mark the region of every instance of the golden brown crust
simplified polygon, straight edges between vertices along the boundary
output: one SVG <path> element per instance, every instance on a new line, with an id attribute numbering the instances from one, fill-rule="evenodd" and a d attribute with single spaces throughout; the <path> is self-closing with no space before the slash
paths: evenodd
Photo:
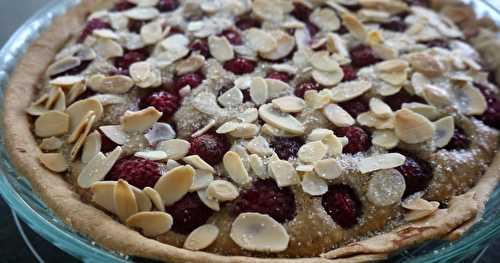
<path id="1" fill-rule="evenodd" d="M 56 19 L 50 27 L 29 49 L 16 68 L 6 92 L 4 122 L 5 126 L 6 144 L 14 164 L 22 174 L 30 180 L 34 189 L 55 213 L 78 232 L 87 236 L 103 247 L 129 255 L 144 257 L 172 262 L 283 262 L 333 262 L 327 258 L 272 259 L 245 257 L 228 257 L 202 252 L 194 252 L 172 246 L 144 237 L 137 232 L 128 228 L 93 206 L 82 202 L 80 197 L 62 177 L 47 170 L 37 161 L 40 151 L 32 134 L 30 121 L 24 112 L 34 97 L 37 84 L 55 55 L 73 33 L 78 31 L 87 13 L 112 1 L 98 0 L 86 0 L 63 16 Z M 448 209 L 444 209 L 424 221 L 401 227 L 391 232 L 326 253 L 324 258 L 345 257 L 338 262 L 357 262 L 383 259 L 389 253 L 410 245 L 449 234 L 456 237 L 462 234 L 473 222 L 472 218 L 483 208 L 485 202 L 497 183 L 500 165 L 500 155 L 497 155 L 493 164 L 473 189 L 466 194 L 455 198 Z M 424 222 L 433 224 L 431 228 L 422 228 Z M 372 241 L 377 241 L 374 247 Z"/>

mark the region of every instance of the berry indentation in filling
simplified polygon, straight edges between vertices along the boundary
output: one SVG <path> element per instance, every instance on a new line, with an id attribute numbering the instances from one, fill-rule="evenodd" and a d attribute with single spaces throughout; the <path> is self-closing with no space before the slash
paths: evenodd
<path id="1" fill-rule="evenodd" d="M 221 162 L 225 153 L 230 150 L 230 146 L 226 136 L 212 132 L 210 132 L 191 139 L 190 144 L 189 155 L 199 155 L 203 160 L 212 165 L 215 165 Z"/>
<path id="2" fill-rule="evenodd" d="M 343 147 L 343 153 L 355 154 L 355 153 L 367 151 L 371 146 L 371 139 L 369 134 L 363 129 L 359 127 L 353 126 L 348 127 L 343 127 L 335 129 L 335 133 L 337 136 L 344 137 L 344 136 L 348 138 L 348 144 Z"/>
<path id="3" fill-rule="evenodd" d="M 325 210 L 330 217 L 339 225 L 343 228 L 350 228 L 357 224 L 358 218 L 361 214 L 361 204 L 355 192 L 350 186 L 342 184 L 338 184 L 336 185 L 331 185 L 328 190 L 329 191 L 322 196 L 322 204 Z"/>
<path id="4" fill-rule="evenodd" d="M 137 188 L 142 189 L 148 186 L 153 188 L 157 181 L 161 176 L 159 165 L 153 161 L 137 157 L 129 156 L 121 159 L 116 162 L 107 176 L 106 180 L 119 181 L 117 180 L 122 179 L 126 181 L 130 184 L 137 187 Z"/>
<path id="5" fill-rule="evenodd" d="M 191 192 L 193 193 L 188 193 L 181 199 L 170 206 L 165 206 L 165 212 L 169 213 L 173 219 L 172 231 L 182 234 L 188 234 L 198 227 L 206 223 L 208 219 L 213 215 L 213 211 L 204 204 L 200 199 L 196 192 Z"/>

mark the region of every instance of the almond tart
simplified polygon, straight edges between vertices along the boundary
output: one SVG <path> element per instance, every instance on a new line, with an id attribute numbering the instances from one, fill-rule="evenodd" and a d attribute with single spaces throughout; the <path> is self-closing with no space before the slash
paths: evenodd
<path id="1" fill-rule="evenodd" d="M 456 1 L 333 0 L 329 1 L 241 0 L 178 1 L 174 0 L 134 0 L 120 1 L 84 0 L 59 18 L 33 43 L 13 74 L 5 99 L 6 143 L 14 163 L 49 207 L 76 231 L 90 238 L 102 247 L 128 255 L 173 262 L 351 262 L 380 260 L 399 250 L 432 239 L 458 239 L 481 217 L 484 205 L 497 183 L 500 158 L 497 153 L 500 123 L 500 99 L 497 86 L 500 42 L 495 37 L 496 28 L 490 20 L 476 18 L 471 8 Z"/>

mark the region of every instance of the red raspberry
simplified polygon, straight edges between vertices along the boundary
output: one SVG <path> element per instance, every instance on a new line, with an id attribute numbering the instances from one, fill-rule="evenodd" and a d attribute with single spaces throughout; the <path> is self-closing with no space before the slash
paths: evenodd
<path id="1" fill-rule="evenodd" d="M 159 165 L 153 161 L 136 157 L 131 156 L 120 159 L 116 162 L 107 176 L 107 180 L 116 181 L 120 179 L 126 180 L 130 184 L 139 188 L 142 189 L 148 186 L 153 188 L 157 181 L 161 176 Z"/>
<path id="2" fill-rule="evenodd" d="M 291 220 L 295 217 L 296 211 L 296 206 L 293 192 L 288 188 L 279 188 L 273 180 L 260 180 L 255 182 L 251 188 L 241 192 L 237 200 L 235 200 L 234 207 L 232 211 L 233 215 L 239 215 L 240 213 L 251 212 L 266 214 L 270 216 L 277 221 L 281 223 Z"/>
<path id="3" fill-rule="evenodd" d="M 180 98 L 176 95 L 167 91 L 156 91 L 141 99 L 139 106 L 143 109 L 152 106 L 159 111 L 163 113 L 161 120 L 166 121 L 170 119 L 174 115 L 178 108 L 180 102 Z"/>
<path id="4" fill-rule="evenodd" d="M 193 89 L 197 87 L 201 84 L 205 77 L 201 72 L 196 72 L 192 73 L 189 73 L 175 78 L 174 83 L 175 89 L 179 90 L 188 85 Z"/>
<path id="5" fill-rule="evenodd" d="M 455 150 L 464 149 L 468 148 L 470 144 L 470 140 L 469 139 L 463 130 L 457 127 L 455 130 L 453 135 L 450 141 L 446 146 L 445 148 L 449 150 Z"/>
<path id="6" fill-rule="evenodd" d="M 235 24 L 237 28 L 238 28 L 243 31 L 254 27 L 257 28 L 258 28 L 261 26 L 261 22 L 259 20 L 249 17 L 245 17 L 237 20 Z"/>
<path id="7" fill-rule="evenodd" d="M 352 65 L 355 67 L 360 68 L 372 65 L 377 63 L 381 61 L 380 59 L 376 57 L 372 48 L 368 46 L 364 45 L 360 45 L 350 50 L 350 54 L 352 62 Z"/>
<path id="8" fill-rule="evenodd" d="M 335 129 L 335 135 L 342 137 L 344 136 L 348 138 L 348 144 L 343 147 L 343 153 L 355 154 L 355 153 L 367 151 L 371 146 L 371 140 L 370 136 L 366 131 L 359 127 L 353 126 L 349 127 L 343 127 Z"/>
<path id="9" fill-rule="evenodd" d="M 93 31 L 97 29 L 107 29 L 111 28 L 110 24 L 98 18 L 94 18 L 87 22 L 86 26 L 85 27 L 82 31 L 78 39 L 78 42 L 83 42 L 86 38 L 88 35 L 92 34 Z"/>
<path id="10" fill-rule="evenodd" d="M 220 35 L 223 36 L 225 36 L 232 45 L 240 45 L 243 43 L 240 35 L 236 30 L 232 29 L 227 29 L 223 31 L 222 31 Z"/>
<path id="11" fill-rule="evenodd" d="M 404 195 L 405 197 L 417 192 L 424 190 L 427 186 L 429 182 L 432 178 L 432 169 L 423 161 L 419 160 L 406 156 L 406 160 L 403 165 L 395 168 L 404 176 L 406 185 L 406 189 Z"/>
<path id="12" fill-rule="evenodd" d="M 306 92 L 310 90 L 317 90 L 317 91 L 321 90 L 321 86 L 316 82 L 312 80 L 310 81 L 304 82 L 297 86 L 294 93 L 297 97 L 303 98 Z"/>
<path id="13" fill-rule="evenodd" d="M 404 90 L 400 91 L 400 92 L 390 96 L 388 96 L 384 98 L 384 102 L 388 104 L 394 112 L 400 109 L 404 103 L 408 103 L 415 102 L 425 103 L 425 101 L 421 98 L 417 96 L 411 95 L 405 91 Z"/>
<path id="14" fill-rule="evenodd" d="M 349 64 L 347 65 L 342 65 L 341 67 L 343 71 L 344 75 L 342 82 L 343 81 L 352 81 L 356 79 L 357 77 L 357 70 L 352 67 L 353 66 Z"/>
<path id="15" fill-rule="evenodd" d="M 290 81 L 291 77 L 288 73 L 284 72 L 275 71 L 271 71 L 267 74 L 266 78 L 278 80 L 285 82 L 286 82 Z"/>
<path id="16" fill-rule="evenodd" d="M 212 165 L 215 165 L 221 162 L 225 153 L 230 150 L 230 146 L 226 136 L 212 132 L 193 138 L 190 141 L 191 145 L 189 151 L 189 155 L 199 155 L 203 160 Z"/>
<path id="17" fill-rule="evenodd" d="M 178 1 L 174 0 L 160 0 L 156 7 L 160 12 L 169 12 L 175 10 L 179 5 Z"/>
<path id="18" fill-rule="evenodd" d="M 198 39 L 196 40 L 190 44 L 190 47 L 189 47 L 192 52 L 198 52 L 198 53 L 206 58 L 208 58 L 211 56 L 210 53 L 208 43 L 206 39 Z"/>
<path id="19" fill-rule="evenodd" d="M 225 62 L 223 66 L 224 68 L 225 69 L 237 75 L 240 75 L 249 73 L 253 72 L 257 64 L 253 61 L 245 58 L 237 57 L 233 59 Z"/>
<path id="20" fill-rule="evenodd" d="M 449 41 L 445 39 L 433 39 L 435 40 L 422 41 L 419 43 L 424 44 L 431 48 L 438 47 L 446 49 L 448 49 L 450 48 L 449 43 Z"/>
<path id="21" fill-rule="evenodd" d="M 345 102 L 339 103 L 339 107 L 340 106 L 345 110 L 354 118 L 355 118 L 360 114 L 369 111 L 369 106 L 367 102 L 361 97 L 357 97 L 357 98 Z"/>
<path id="22" fill-rule="evenodd" d="M 129 19 L 128 26 L 127 26 L 129 31 L 132 32 L 137 33 L 139 34 L 141 30 L 142 26 L 148 23 L 148 21 L 139 20 Z"/>
<path id="23" fill-rule="evenodd" d="M 361 204 L 355 192 L 350 186 L 342 184 L 330 185 L 328 192 L 322 196 L 322 204 L 325 210 L 330 217 L 339 225 L 343 228 L 350 228 L 358 223 L 358 218 L 361 214 Z"/>
<path id="24" fill-rule="evenodd" d="M 398 32 L 402 32 L 406 31 L 407 27 L 408 27 L 406 23 L 404 21 L 397 19 L 393 20 L 391 20 L 387 22 L 380 24 L 381 28 L 392 31 Z"/>
<path id="25" fill-rule="evenodd" d="M 270 145 L 281 160 L 288 160 L 291 158 L 295 158 L 300 148 L 304 143 L 303 139 L 299 137 L 293 137 L 289 138 L 285 137 L 276 137 L 271 143 Z"/>
<path id="26" fill-rule="evenodd" d="M 294 2 L 293 4 L 294 8 L 290 14 L 294 17 L 301 21 L 309 21 L 309 17 L 313 10 L 306 5 L 302 3 L 298 2 Z"/>
<path id="27" fill-rule="evenodd" d="M 100 130 L 98 130 L 101 135 L 101 152 L 106 153 L 108 153 L 114 150 L 119 145 L 114 142 L 110 139 Z"/>
<path id="28" fill-rule="evenodd" d="M 128 70 L 130 66 L 131 65 L 137 62 L 143 61 L 147 59 L 148 55 L 147 54 L 144 50 L 131 50 L 133 51 L 128 51 L 121 57 L 115 59 L 115 67 L 128 75 Z"/>
<path id="29" fill-rule="evenodd" d="M 188 234 L 198 227 L 206 223 L 208 219 L 213 215 L 213 211 L 204 204 L 200 199 L 196 192 L 192 192 L 187 194 L 181 199 L 170 206 L 165 206 L 165 211 L 171 215 L 173 219 L 173 223 L 172 228 L 173 231 L 182 234 Z"/>
<path id="30" fill-rule="evenodd" d="M 126 0 L 122 0 L 122 1 L 117 2 L 114 6 L 112 10 L 114 11 L 118 11 L 119 12 L 127 10 L 132 8 L 136 6 L 135 4 L 131 3 L 130 2 Z"/>

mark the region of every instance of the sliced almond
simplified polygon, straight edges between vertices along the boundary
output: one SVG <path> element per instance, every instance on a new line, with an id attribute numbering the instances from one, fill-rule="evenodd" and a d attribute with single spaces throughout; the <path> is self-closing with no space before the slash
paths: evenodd
<path id="1" fill-rule="evenodd" d="M 87 163 L 95 156 L 101 151 L 101 136 L 99 132 L 95 131 L 94 132 L 88 135 L 85 141 L 83 148 L 81 157 L 82 163 Z"/>
<path id="2" fill-rule="evenodd" d="M 166 123 L 158 122 L 160 123 L 155 123 L 153 126 L 144 136 L 149 143 L 151 145 L 155 145 L 159 142 L 172 139 L 176 137 L 176 133 L 175 131 L 170 124 Z"/>
<path id="3" fill-rule="evenodd" d="M 310 172 L 314 171 L 314 166 L 310 164 L 301 164 L 297 165 L 295 169 L 297 170 L 295 171 L 302 172 Z"/>
<path id="4" fill-rule="evenodd" d="M 290 113 L 301 112 L 305 107 L 305 103 L 303 99 L 293 96 L 284 96 L 286 97 L 282 97 L 272 100 L 272 104 L 281 111 L 286 113 Z"/>
<path id="5" fill-rule="evenodd" d="M 120 120 L 123 131 L 128 132 L 143 132 L 152 127 L 154 123 L 158 121 L 163 114 L 151 106 L 143 110 L 134 112 L 132 111 L 128 111 L 122 116 Z"/>
<path id="6" fill-rule="evenodd" d="M 378 206 L 387 206 L 395 204 L 400 202 L 406 188 L 405 180 L 402 174 L 394 169 L 384 170 L 378 171 L 372 174 L 370 179 L 368 183 L 368 187 L 366 195 L 369 201 Z"/>
<path id="7" fill-rule="evenodd" d="M 328 134 L 321 140 L 328 148 L 327 154 L 330 156 L 337 156 L 341 154 L 344 146 L 342 142 L 341 138 L 339 138 L 333 134 Z"/>
<path id="8" fill-rule="evenodd" d="M 259 77 L 254 77 L 256 78 L 252 78 L 250 86 L 250 96 L 255 104 L 258 105 L 264 104 L 268 99 L 268 90 L 267 83 L 263 78 Z"/>
<path id="9" fill-rule="evenodd" d="M 261 136 L 257 136 L 247 143 L 246 147 L 247 149 L 250 153 L 257 154 L 261 156 L 270 156 L 273 152 L 272 148 L 270 147 L 269 143 L 265 138 Z"/>
<path id="10" fill-rule="evenodd" d="M 99 127 L 99 128 L 105 136 L 115 143 L 119 145 L 123 145 L 128 141 L 128 137 L 127 133 L 125 133 L 120 125 L 110 125 L 108 126 L 103 126 Z"/>
<path id="11" fill-rule="evenodd" d="M 45 113 L 38 117 L 34 124 L 35 128 L 35 134 L 39 137 L 47 137 L 63 135 L 69 131 L 70 127 L 70 115 L 62 112 L 56 111 L 50 111 Z"/>
<path id="12" fill-rule="evenodd" d="M 332 9 L 326 8 L 319 8 L 321 9 L 316 9 L 310 16 L 310 18 L 311 22 L 318 26 L 321 30 L 326 32 L 335 31 L 340 28 L 340 21 L 336 14 Z"/>
<path id="13" fill-rule="evenodd" d="M 138 208 L 135 196 L 127 181 L 119 179 L 117 183 L 115 184 L 113 197 L 115 210 L 116 214 L 120 219 L 120 220 L 124 222 L 131 216 L 138 212 Z"/>
<path id="14" fill-rule="evenodd" d="M 193 178 L 195 174 L 195 170 L 191 166 L 188 165 L 184 166 L 180 166 L 168 171 L 167 173 L 160 177 L 153 188 L 160 194 L 165 205 L 169 206 L 179 200 L 187 193 L 193 182 Z"/>
<path id="15" fill-rule="evenodd" d="M 397 86 L 403 85 L 406 81 L 408 77 L 407 72 L 408 66 L 409 66 L 407 61 L 400 59 L 394 59 L 390 60 L 387 60 L 376 65 L 375 66 L 376 71 L 378 72 L 378 76 L 383 80 L 392 85 Z"/>
<path id="16" fill-rule="evenodd" d="M 422 103 L 414 102 L 410 102 L 412 103 L 404 103 L 402 104 L 402 108 L 408 109 L 413 111 L 424 116 L 430 120 L 433 120 L 439 117 L 439 113 L 436 107 L 434 106 Z"/>
<path id="17" fill-rule="evenodd" d="M 325 51 L 319 51 L 321 52 L 316 52 L 312 54 L 311 58 L 309 59 L 312 66 L 316 69 L 321 71 L 330 72 L 335 72 L 341 70 L 338 63 L 331 57 L 329 56 L 329 52 Z"/>
<path id="18" fill-rule="evenodd" d="M 65 87 L 72 86 L 76 84 L 81 83 L 84 79 L 83 77 L 79 76 L 60 76 L 62 77 L 58 77 L 50 81 L 49 84 L 57 86 L 61 86 Z"/>
<path id="19" fill-rule="evenodd" d="M 248 109 L 247 109 L 243 112 L 239 114 L 238 113 L 237 119 L 245 123 L 252 123 L 258 120 L 258 110 L 255 108 L 250 108 Z"/>
<path id="20" fill-rule="evenodd" d="M 99 38 L 110 39 L 114 39 L 114 40 L 118 39 L 118 36 L 113 30 L 104 28 L 105 29 L 96 29 L 92 31 L 92 34 L 97 37 Z"/>
<path id="21" fill-rule="evenodd" d="M 161 142 L 157 145 L 157 150 L 159 150 L 163 151 L 168 154 L 167 155 L 168 160 L 169 159 L 178 160 L 183 158 L 188 152 L 190 147 L 190 143 L 188 141 L 180 139 L 173 139 Z"/>
<path id="22" fill-rule="evenodd" d="M 324 194 L 328 191 L 328 185 L 325 181 L 325 180 L 315 174 L 310 172 L 306 172 L 302 177 L 302 180 L 301 185 L 304 192 L 312 196 L 320 196 Z"/>
<path id="23" fill-rule="evenodd" d="M 406 109 L 401 109 L 396 112 L 395 119 L 395 132 L 399 139 L 407 143 L 414 144 L 424 142 L 432 138 L 434 133 L 434 127 L 433 123 L 423 116 L 410 110 Z"/>
<path id="24" fill-rule="evenodd" d="M 290 90 L 290 85 L 280 80 L 270 79 L 265 79 L 268 89 L 268 97 L 271 99 L 276 98 L 282 96 L 288 91 Z"/>
<path id="25" fill-rule="evenodd" d="M 240 185 L 244 185 L 249 183 L 251 180 L 241 158 L 239 154 L 233 151 L 229 151 L 224 155 L 223 160 L 224 168 L 230 177 L 233 181 Z"/>
<path id="26" fill-rule="evenodd" d="M 50 151 L 59 150 L 62 146 L 64 142 L 64 141 L 56 137 L 50 137 L 48 138 L 44 138 L 39 146 L 41 150 L 48 151 Z"/>
<path id="27" fill-rule="evenodd" d="M 350 100 L 360 96 L 372 88 L 372 84 L 367 81 L 352 81 L 350 82 L 345 82 L 340 84 L 336 87 L 331 90 L 331 100 L 335 102 L 342 102 Z"/>
<path id="28" fill-rule="evenodd" d="M 152 7 L 135 7 L 124 12 L 125 16 L 126 16 L 131 19 L 144 21 L 145 20 L 151 20 L 157 17 L 160 13 L 156 8 Z"/>
<path id="29" fill-rule="evenodd" d="M 343 79 L 344 75 L 344 74 L 340 67 L 338 68 L 340 69 L 333 71 L 329 72 L 325 71 L 315 70 L 312 71 L 312 76 L 315 81 L 322 85 L 327 86 L 332 86 L 337 84 Z"/>
<path id="30" fill-rule="evenodd" d="M 215 173 L 215 169 L 209 164 L 202 159 L 199 155 L 192 155 L 182 158 L 182 159 L 184 162 L 193 166 L 198 169 L 204 170 L 213 173 Z"/>
<path id="31" fill-rule="evenodd" d="M 137 62 L 130 65 L 129 69 L 130 75 L 132 79 L 138 87 L 143 88 L 147 88 L 159 86 L 161 83 L 161 72 L 157 69 L 156 69 L 152 63 L 146 61 Z"/>
<path id="32" fill-rule="evenodd" d="M 195 132 L 190 136 L 193 138 L 195 138 L 204 134 L 214 127 L 216 123 L 216 120 L 214 119 L 210 119 L 206 124 L 205 126 L 204 126 L 200 129 Z"/>
<path id="33" fill-rule="evenodd" d="M 486 110 L 488 106 L 485 98 L 483 94 L 476 88 L 471 85 L 466 85 L 455 91 L 455 96 L 458 102 L 459 110 L 465 114 L 470 115 L 482 115 Z"/>
<path id="34" fill-rule="evenodd" d="M 316 174 L 325 179 L 331 180 L 337 178 L 342 174 L 343 170 L 342 168 L 336 160 L 332 158 L 328 158 L 330 159 L 321 160 L 315 163 L 314 166 L 314 170 Z"/>
<path id="35" fill-rule="evenodd" d="M 197 191 L 197 195 L 198 195 L 200 199 L 206 206 L 215 211 L 220 211 L 220 206 L 218 201 L 217 200 L 209 199 L 208 196 L 207 191 L 206 189 L 202 189 Z"/>
<path id="36" fill-rule="evenodd" d="M 142 151 L 134 153 L 134 156 L 137 157 L 154 161 L 164 160 L 167 159 L 168 155 L 163 151 Z"/>
<path id="37" fill-rule="evenodd" d="M 193 178 L 193 183 L 189 189 L 190 192 L 195 191 L 206 188 L 213 180 L 214 182 L 214 178 L 213 174 L 205 170 L 198 169 L 197 171 L 196 169 L 196 174 Z"/>
<path id="38" fill-rule="evenodd" d="M 387 153 L 385 154 L 381 154 L 369 157 L 362 159 L 358 162 L 358 168 L 361 173 L 367 173 L 379 170 L 389 169 L 397 167 L 403 165 L 406 159 L 405 156 L 398 153 Z"/>
<path id="39" fill-rule="evenodd" d="M 265 31 L 262 30 L 257 28 L 251 28 L 247 30 L 244 33 L 245 38 L 248 43 L 249 46 L 254 50 L 260 52 L 270 52 L 276 49 L 278 46 L 277 40 L 271 35 Z"/>
<path id="40" fill-rule="evenodd" d="M 443 76 L 446 71 L 445 65 L 435 57 L 430 54 L 425 53 L 421 52 L 421 53 L 414 54 L 410 56 L 409 61 L 413 69 L 418 72 L 421 73 L 427 77 L 433 78 L 436 77 Z"/>
<path id="41" fill-rule="evenodd" d="M 82 188 L 90 188 L 94 182 L 103 180 L 104 178 L 111 169 L 121 155 L 122 151 L 121 147 L 116 147 L 113 151 L 106 156 L 100 152 L 93 157 L 83 168 L 80 173 L 77 180 L 78 185 Z"/>
<path id="42" fill-rule="evenodd" d="M 210 36 L 208 39 L 208 43 L 210 52 L 212 56 L 216 59 L 221 62 L 224 62 L 230 60 L 234 58 L 234 52 L 233 48 L 231 44 L 227 39 L 226 37 Z"/>
<path id="43" fill-rule="evenodd" d="M 425 85 L 431 84 L 431 81 L 421 73 L 416 72 L 412 75 L 411 80 L 411 84 L 414 91 L 416 95 L 421 95 L 422 92 Z"/>
<path id="44" fill-rule="evenodd" d="M 102 116 L 103 112 L 103 108 L 102 104 L 98 101 L 89 97 L 88 99 L 80 100 L 72 104 L 66 109 L 66 113 L 70 116 L 70 131 L 72 131 L 77 128 L 77 127 L 89 112 L 93 111 L 96 117 L 96 120 L 99 120 Z"/>
<path id="45" fill-rule="evenodd" d="M 249 158 L 249 163 L 251 168 L 255 175 L 261 179 L 266 179 L 268 176 L 266 167 L 262 158 L 256 154 L 252 154 Z"/>
<path id="46" fill-rule="evenodd" d="M 86 136 L 86 134 L 84 134 L 86 129 L 94 123 L 90 124 L 91 119 L 95 119 L 95 115 L 93 111 L 89 111 L 81 120 L 81 121 L 66 140 L 69 143 L 74 143 L 82 136 Z"/>
<path id="47" fill-rule="evenodd" d="M 377 130 L 373 132 L 372 137 L 372 144 L 382 147 L 386 149 L 391 149 L 397 146 L 399 142 L 399 139 L 394 132 L 395 131 L 389 130 Z"/>
<path id="48" fill-rule="evenodd" d="M 98 37 L 92 47 L 92 48 L 98 56 L 107 59 L 123 56 L 124 52 L 124 50 L 122 46 L 116 41 L 111 39 L 99 38 Z"/>
<path id="49" fill-rule="evenodd" d="M 39 155 L 39 159 L 42 164 L 47 168 L 52 171 L 58 173 L 66 171 L 68 169 L 68 165 L 64 157 L 61 153 L 43 153 Z"/>
<path id="50" fill-rule="evenodd" d="M 206 224 L 197 228 L 190 233 L 186 239 L 184 243 L 183 247 L 187 249 L 196 251 L 197 250 L 202 250 L 206 248 L 212 244 L 217 238 L 219 234 L 219 228 L 212 224 Z"/>
<path id="51" fill-rule="evenodd" d="M 136 227 L 141 229 L 143 234 L 147 237 L 155 237 L 165 233 L 169 231 L 173 224 L 173 219 L 168 213 L 162 212 L 153 211 L 151 212 L 140 212 L 135 214 L 131 216 L 126 220 L 126 224 L 131 227 Z"/>
<path id="52" fill-rule="evenodd" d="M 241 213 L 235 220 L 232 225 L 230 233 L 231 239 L 239 246 L 244 249 L 252 251 L 269 252 L 279 252 L 287 249 L 290 238 L 284 227 L 270 216 L 257 213 Z"/>
<path id="53" fill-rule="evenodd" d="M 269 162 L 269 168 L 278 186 L 279 187 L 283 187 L 300 184 L 300 178 L 292 164 L 287 161 L 281 160 L 278 160 Z"/>
<path id="54" fill-rule="evenodd" d="M 327 135 L 332 135 L 334 134 L 332 130 L 323 128 L 316 128 L 311 131 L 307 138 L 308 141 L 320 141 L 324 139 Z"/>
<path id="55" fill-rule="evenodd" d="M 148 197 L 154 205 L 156 209 L 160 211 L 164 211 L 165 209 L 163 201 L 159 193 L 153 188 L 149 187 L 145 187 L 143 190 L 143 191 Z"/>
<path id="56" fill-rule="evenodd" d="M 90 77 L 87 82 L 88 86 L 93 90 L 97 92 L 103 93 L 120 94 L 124 94 L 128 92 L 134 85 L 134 81 L 130 77 L 123 75 L 105 76 L 101 74 L 97 74 Z"/>
<path id="57" fill-rule="evenodd" d="M 285 57 L 292 52 L 295 47 L 296 42 L 294 37 L 293 37 L 282 31 L 272 31 L 270 33 L 276 41 L 277 43 L 277 48 L 274 49 L 269 52 L 259 52 L 260 56 L 264 58 L 272 61 L 281 59 Z"/>
<path id="58" fill-rule="evenodd" d="M 35 116 L 39 116 L 49 111 L 50 110 L 46 108 L 45 105 L 48 99 L 48 95 L 46 94 L 44 94 L 38 99 L 30 105 L 30 107 L 25 111 L 30 115 Z"/>
<path id="59" fill-rule="evenodd" d="M 212 199 L 215 199 L 220 202 L 229 201 L 231 201 L 235 199 L 239 196 L 239 192 L 237 188 L 231 183 L 227 181 L 223 180 L 214 180 L 208 185 L 207 190 L 208 197 Z"/>
<path id="60" fill-rule="evenodd" d="M 423 97 L 428 103 L 437 107 L 446 107 L 452 104 L 451 98 L 450 94 L 446 91 L 445 90 L 433 85 L 429 84 L 424 86 L 422 93 Z"/>
<path id="61" fill-rule="evenodd" d="M 393 113 L 391 108 L 385 102 L 378 98 L 375 97 L 370 99 L 369 104 L 370 110 L 378 117 L 383 118 L 387 118 L 391 117 Z"/>
<path id="62" fill-rule="evenodd" d="M 359 40 L 364 42 L 367 37 L 367 32 L 365 28 L 362 23 L 358 20 L 356 16 L 352 14 L 346 12 L 341 16 L 343 23 L 350 33 Z"/>
<path id="63" fill-rule="evenodd" d="M 299 135 L 304 133 L 305 129 L 302 123 L 300 122 L 290 114 L 280 112 L 273 108 L 273 104 L 264 104 L 259 109 L 259 116 L 266 122 L 276 127 L 284 130 L 291 133 Z"/>
<path id="64" fill-rule="evenodd" d="M 69 56 L 56 61 L 48 67 L 47 71 L 47 75 L 50 76 L 56 75 L 65 72 L 78 66 L 81 64 L 81 60 L 79 58 L 75 57 Z"/>
<path id="65" fill-rule="evenodd" d="M 424 199 L 420 198 L 416 198 L 409 201 L 405 200 L 402 205 L 405 208 L 409 210 L 405 215 L 405 220 L 408 221 L 415 221 L 426 217 L 434 213 L 434 212 L 438 210 L 439 206 L 439 202 L 435 201 L 430 202 Z"/>
<path id="66" fill-rule="evenodd" d="M 326 155 L 328 148 L 323 142 L 319 141 L 313 141 L 315 142 L 310 142 L 305 144 L 299 149 L 298 153 L 298 157 L 302 162 L 311 163 L 315 162 L 320 160 Z"/>
<path id="67" fill-rule="evenodd" d="M 233 107 L 238 106 L 242 104 L 244 98 L 243 94 L 239 88 L 234 87 L 228 90 L 218 97 L 217 100 L 222 106 L 227 107 Z"/>
<path id="68" fill-rule="evenodd" d="M 263 125 L 261 129 L 262 133 L 269 136 L 278 137 L 295 137 L 297 136 L 291 133 L 290 133 L 278 128 L 266 123 L 266 124 Z"/>
<path id="69" fill-rule="evenodd" d="M 315 90 L 310 90 L 305 92 L 304 99 L 307 106 L 313 109 L 320 109 L 327 105 L 330 101 L 330 94 L 328 93 L 324 93 L 322 92 L 320 93 Z"/>
<path id="70" fill-rule="evenodd" d="M 242 138 L 249 139 L 254 137 L 258 134 L 259 130 L 260 129 L 258 125 L 249 123 L 238 123 L 238 124 L 235 130 L 230 132 L 229 134 L 233 137 L 238 138 Z"/>
<path id="71" fill-rule="evenodd" d="M 346 111 L 341 107 L 336 104 L 329 104 L 323 108 L 323 113 L 327 118 L 328 120 L 338 127 L 348 127 L 354 125 L 355 121 L 347 111 Z"/>
<path id="72" fill-rule="evenodd" d="M 452 116 L 449 116 L 442 118 L 435 122 L 434 123 L 435 129 L 433 137 L 433 141 L 435 146 L 439 148 L 446 146 L 451 140 L 454 134 L 455 127 L 454 122 L 454 120 Z"/>
<path id="73" fill-rule="evenodd" d="M 106 210 L 112 213 L 116 214 L 113 193 L 114 195 L 114 188 L 117 183 L 116 181 L 102 181 L 93 183 L 91 190 L 93 194 L 92 197 L 92 202 L 99 205 Z M 151 208 L 151 202 L 148 197 L 139 189 L 134 186 L 129 185 L 133 192 L 137 202 L 137 206 L 139 211 L 149 211 Z"/>
<path id="74" fill-rule="evenodd" d="M 189 73 L 198 71 L 204 64 L 205 62 L 205 57 L 201 55 L 195 54 L 194 54 L 189 57 L 176 63 L 176 71 L 178 75 L 183 75 Z"/>

